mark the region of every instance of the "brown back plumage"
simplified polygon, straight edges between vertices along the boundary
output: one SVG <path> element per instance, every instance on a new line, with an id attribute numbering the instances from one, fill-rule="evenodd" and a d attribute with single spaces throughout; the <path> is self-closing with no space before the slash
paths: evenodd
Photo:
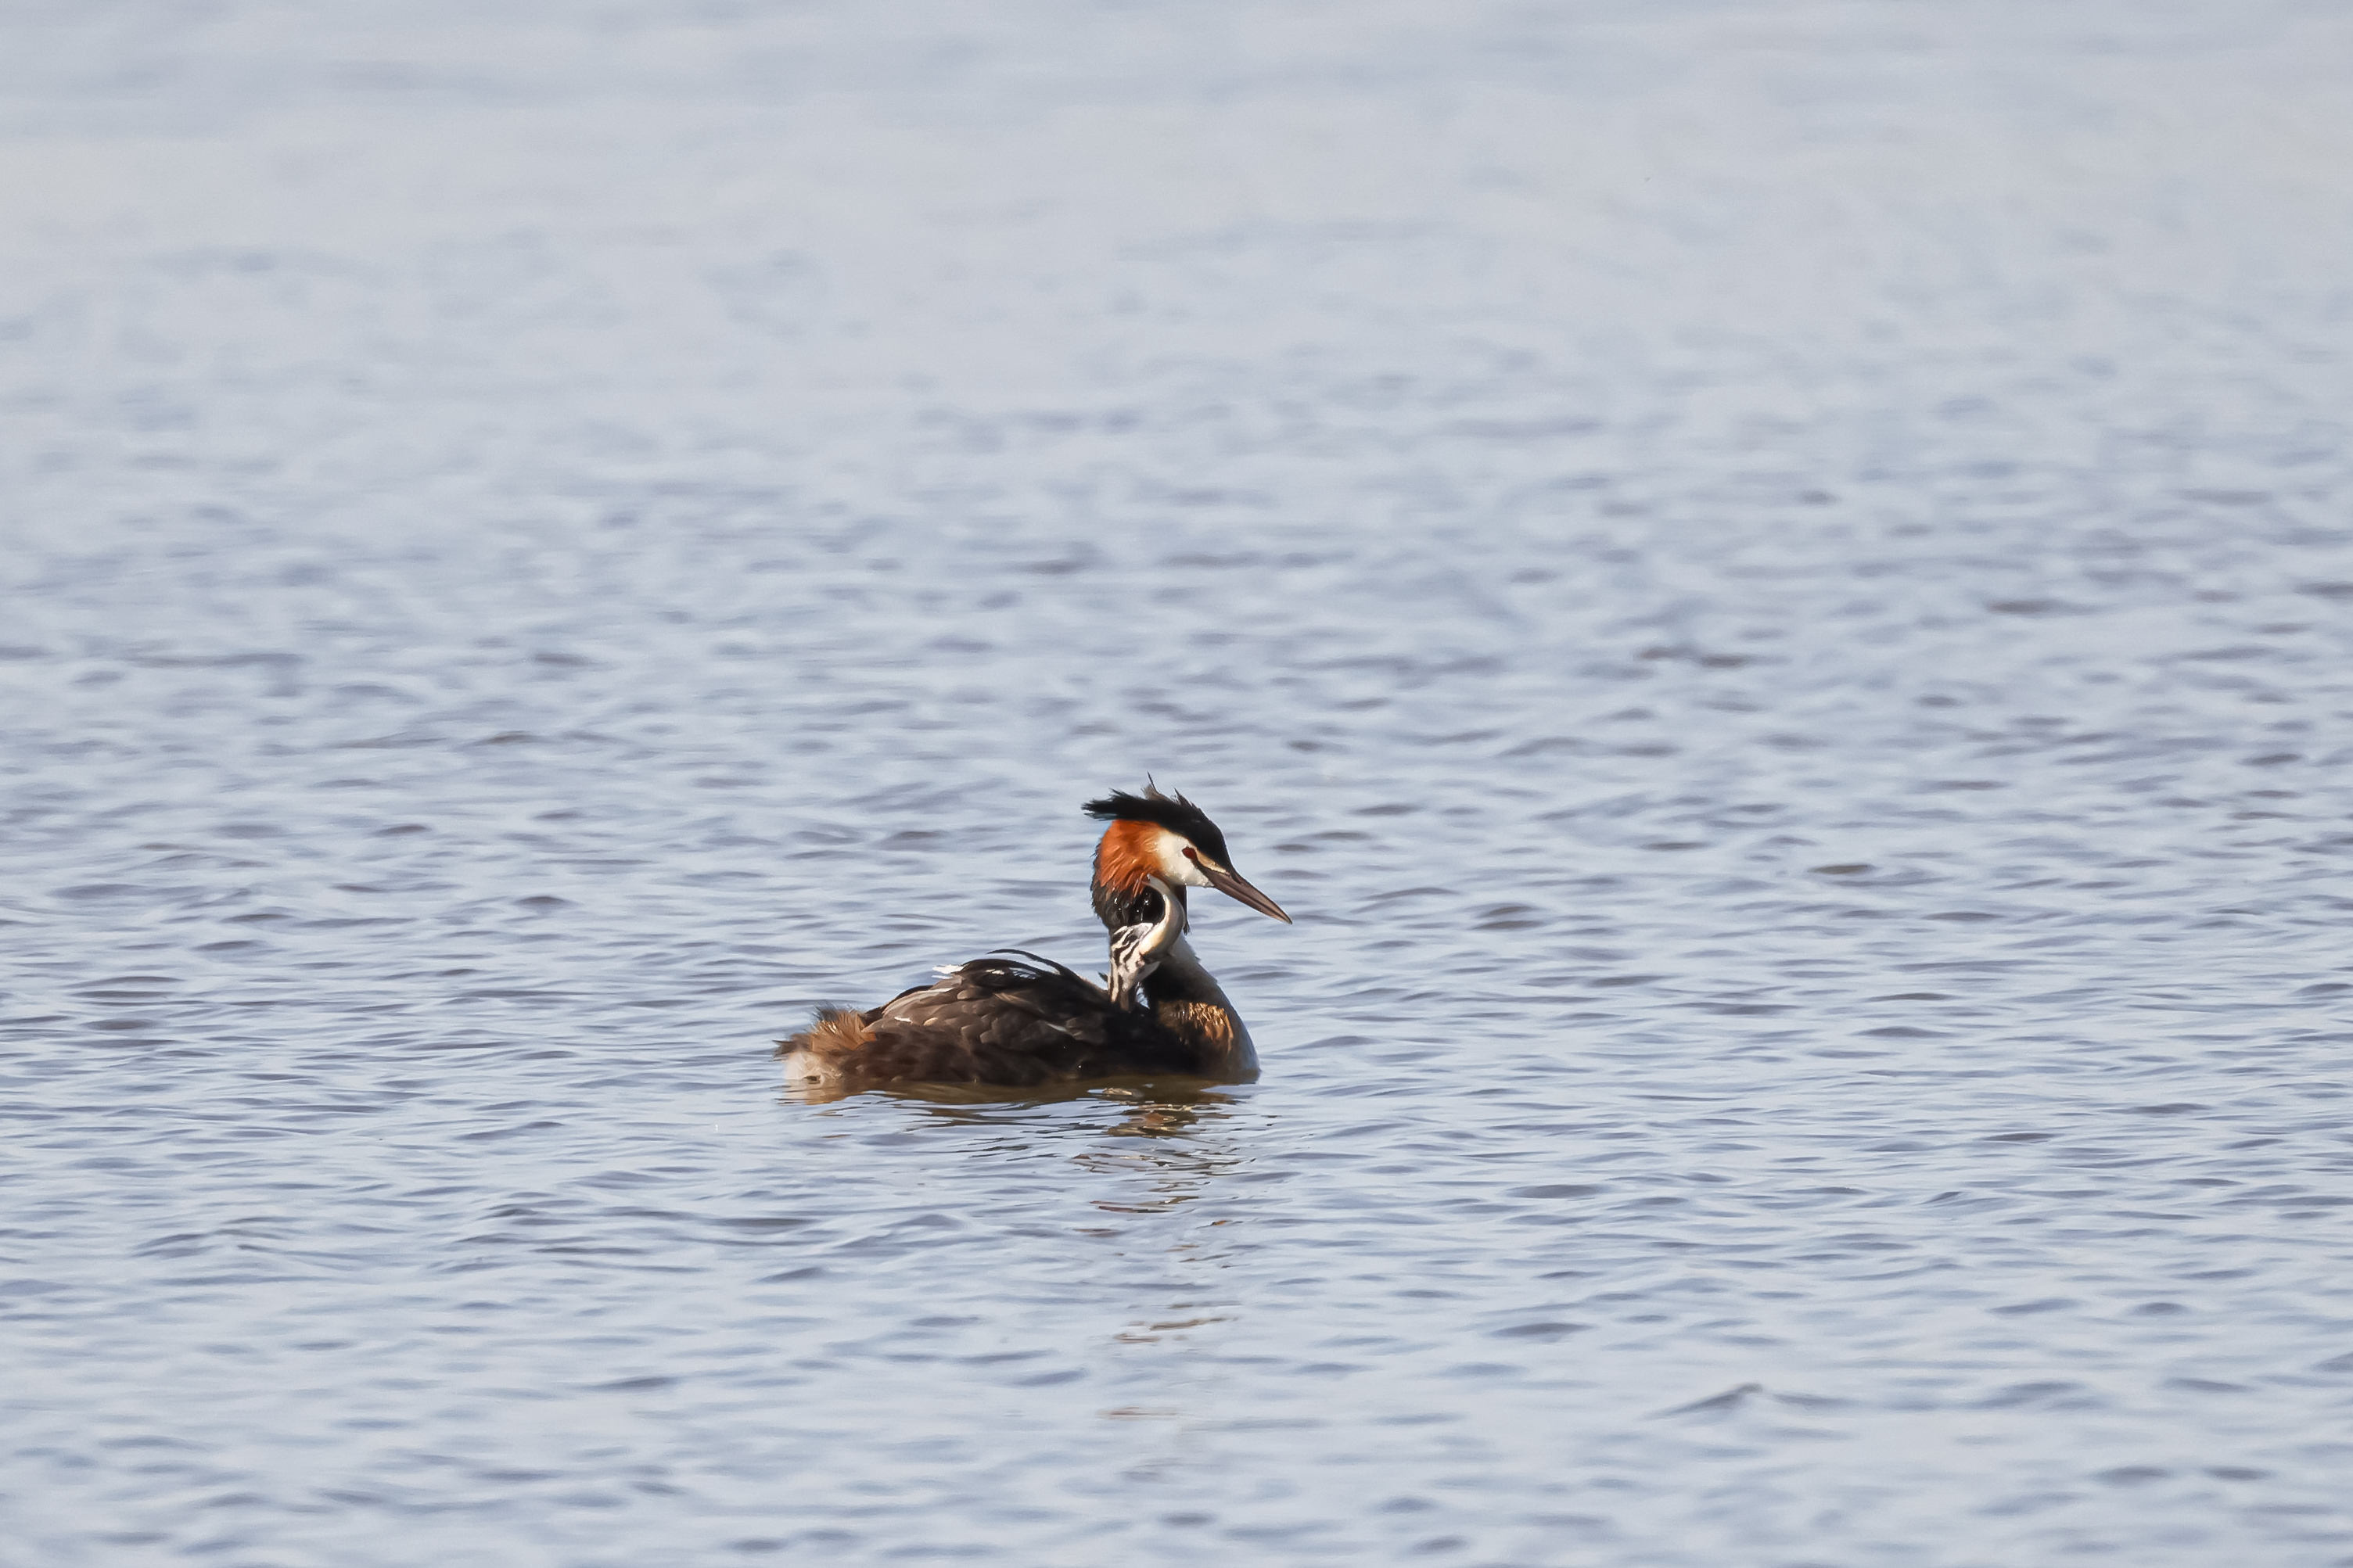
<path id="1" fill-rule="evenodd" d="M 872 1083 L 899 1082 L 985 1083 L 1022 1088 L 1052 1081 L 1198 1072 L 1199 1056 L 1188 1041 L 1147 1016 L 1117 1009 L 1103 992 L 1068 969 L 1050 962 L 992 956 L 957 966 L 930 986 L 916 987 L 864 1014 L 820 1008 L 810 1028 L 781 1043 L 777 1054 L 793 1058 L 803 1079 Z"/>

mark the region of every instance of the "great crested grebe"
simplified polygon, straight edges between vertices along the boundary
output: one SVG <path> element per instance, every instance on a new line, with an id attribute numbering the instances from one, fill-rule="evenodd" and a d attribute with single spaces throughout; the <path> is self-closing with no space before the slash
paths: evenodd
<path id="1" fill-rule="evenodd" d="M 1187 888 L 1212 888 L 1288 924 L 1289 915 L 1231 869 L 1223 834 L 1197 805 L 1149 784 L 1141 796 L 1118 791 L 1084 805 L 1088 815 L 1109 823 L 1094 856 L 1093 905 L 1111 934 L 1108 986 L 1098 985 L 1060 964 L 1013 949 L 940 971 L 940 978 L 863 1013 L 820 1007 L 810 1027 L 779 1045 L 788 1083 L 799 1088 L 844 1092 L 892 1082 L 984 1084 L 1016 1088 L 1106 1078 L 1170 1074 L 1240 1083 L 1258 1076 L 1256 1052 L 1237 1012 L 1186 941 Z"/>

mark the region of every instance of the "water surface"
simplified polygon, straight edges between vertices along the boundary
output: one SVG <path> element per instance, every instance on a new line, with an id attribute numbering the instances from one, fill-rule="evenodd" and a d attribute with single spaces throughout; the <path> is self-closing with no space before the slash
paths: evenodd
<path id="1" fill-rule="evenodd" d="M 2314 1565 L 2353 1562 L 2353 1152 L 2346 1129 L 2353 679 L 2350 22 L 2328 5 L 17 5 L 0 87 L 0 1000 L 7 1563 L 629 1567 L 744 1561 L 1689 1565 Z M 783 1098 L 766 1045 L 822 1001 L 868 1003 L 987 947 L 1093 959 L 1080 801 L 1153 774 L 1204 803 L 1294 928 L 1204 900 L 1194 941 L 1250 1020 L 1265 1080 L 1188 1096 Z"/>

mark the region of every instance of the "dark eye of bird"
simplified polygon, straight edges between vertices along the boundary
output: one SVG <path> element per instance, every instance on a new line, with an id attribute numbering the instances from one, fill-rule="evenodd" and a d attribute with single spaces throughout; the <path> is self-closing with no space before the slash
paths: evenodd
<path id="1" fill-rule="evenodd" d="M 1198 852 L 1194 847 L 1187 846 L 1184 850 L 1184 855 L 1187 859 L 1198 862 L 1199 858 Z"/>

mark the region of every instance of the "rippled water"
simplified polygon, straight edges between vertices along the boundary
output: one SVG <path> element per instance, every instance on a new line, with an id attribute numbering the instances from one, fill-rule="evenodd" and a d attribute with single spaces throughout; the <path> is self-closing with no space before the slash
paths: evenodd
<path id="1" fill-rule="evenodd" d="M 2353 774 L 2351 19 L 2335 5 L 1240 5 L 288 6 L 15 5 L 0 68 L 0 854 L 6 1563 L 681 1565 L 746 1560 L 1757 1565 L 2353 1563 L 2353 1152 L 2347 1121 Z M 1082 799 L 1153 773 L 1205 803 L 1295 929 L 1203 901 L 1195 940 L 1251 1023 L 1265 1080 L 1190 1098 L 785 1100 L 767 1046 L 821 1001 L 864 1003 L 1000 943 L 1092 960 Z"/>

